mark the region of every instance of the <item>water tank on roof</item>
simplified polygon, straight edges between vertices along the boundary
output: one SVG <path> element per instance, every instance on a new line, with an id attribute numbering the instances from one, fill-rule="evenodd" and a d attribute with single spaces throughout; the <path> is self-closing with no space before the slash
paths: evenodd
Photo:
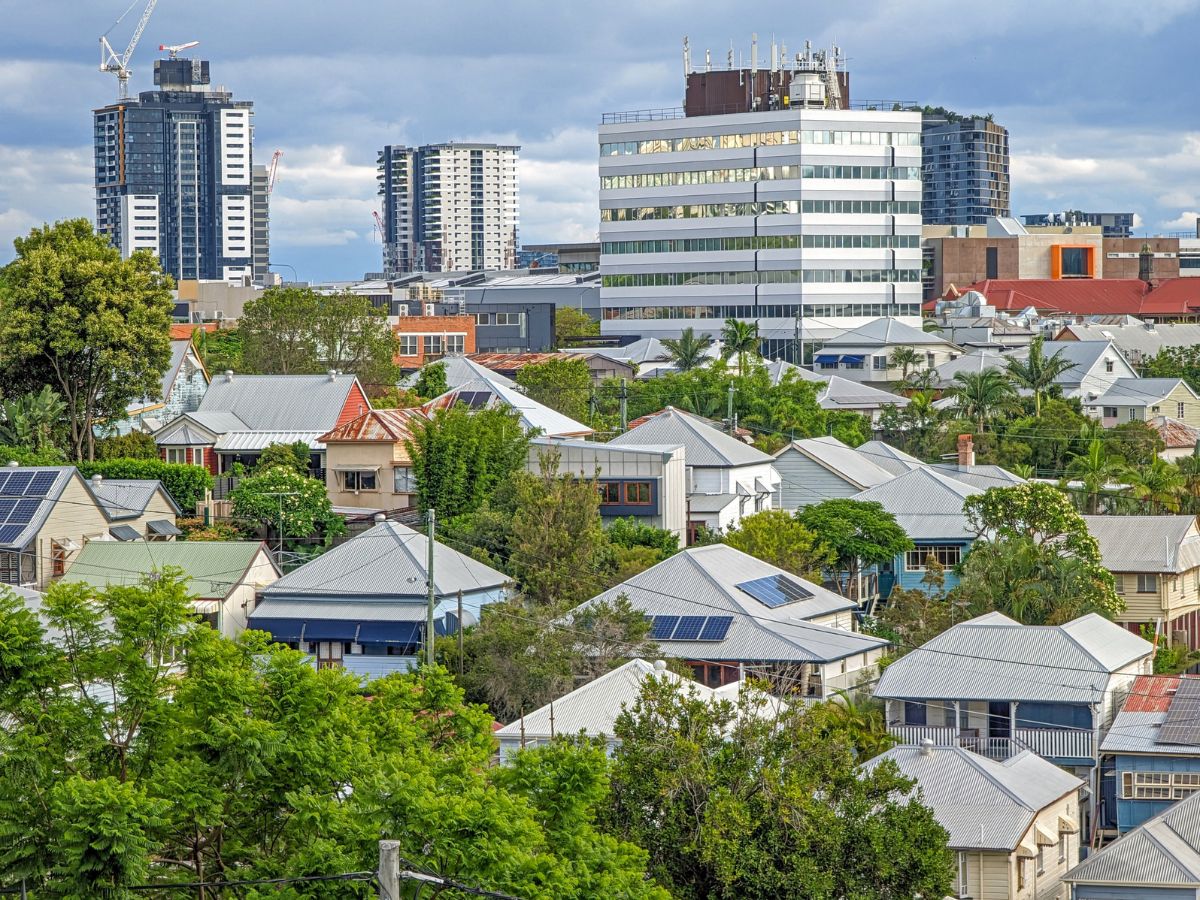
<path id="1" fill-rule="evenodd" d="M 826 86 L 821 75 L 816 72 L 799 72 L 793 78 L 789 87 L 789 103 L 790 107 L 815 108 L 824 108 L 826 104 Z"/>

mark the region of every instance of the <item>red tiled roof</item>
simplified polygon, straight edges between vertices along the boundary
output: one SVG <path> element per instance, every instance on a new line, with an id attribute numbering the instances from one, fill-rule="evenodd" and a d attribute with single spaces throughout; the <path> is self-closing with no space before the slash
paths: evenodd
<path id="1" fill-rule="evenodd" d="M 423 421 L 426 417 L 420 408 L 410 408 L 408 409 L 374 409 L 336 427 L 318 439 L 323 443 L 361 441 L 399 442 L 411 438 L 411 430 L 416 420 Z"/>
<path id="2" fill-rule="evenodd" d="M 212 333 L 218 330 L 218 325 L 215 323 L 194 324 L 190 323 L 178 323 L 170 325 L 170 338 L 172 341 L 181 340 L 190 340 L 196 330 L 201 329 L 206 332 Z"/>
<path id="3" fill-rule="evenodd" d="M 1080 315 L 1184 316 L 1200 314 L 1200 278 L 1172 278 L 1152 289 L 1139 279 L 1100 279 L 1056 280 L 1052 279 L 988 280 L 978 282 L 957 290 L 958 295 L 973 290 L 983 294 L 993 306 L 1002 311 L 1019 311 L 1031 306 L 1042 312 L 1059 312 Z"/>
<path id="4" fill-rule="evenodd" d="M 1126 712 L 1168 712 L 1181 676 L 1149 676 L 1143 675 L 1136 678 L 1123 708 Z"/>

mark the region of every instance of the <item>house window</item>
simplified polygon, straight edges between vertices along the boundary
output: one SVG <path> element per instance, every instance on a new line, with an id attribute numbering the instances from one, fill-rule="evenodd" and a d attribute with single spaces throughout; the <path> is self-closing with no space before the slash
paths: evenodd
<path id="1" fill-rule="evenodd" d="M 59 577 L 65 575 L 67 550 L 64 546 L 57 541 L 51 541 L 51 573 L 52 577 Z"/>
<path id="2" fill-rule="evenodd" d="M 9 584 L 18 584 L 22 581 L 21 574 L 21 554 L 13 552 L 0 552 L 0 583 Z"/>
<path id="3" fill-rule="evenodd" d="M 1043 874 L 1045 871 L 1045 849 L 1043 845 L 1039 844 L 1036 860 L 1037 864 L 1036 869 L 1037 874 Z"/>
<path id="4" fill-rule="evenodd" d="M 423 354 L 427 355 L 434 354 L 440 354 L 444 352 L 443 335 L 423 335 Z"/>
<path id="5" fill-rule="evenodd" d="M 456 353 L 460 354 L 464 352 L 465 348 L 465 335 L 461 334 L 450 334 L 445 336 L 445 340 L 446 352 L 451 353 Z"/>
<path id="6" fill-rule="evenodd" d="M 1127 410 L 1127 414 L 1128 421 L 1134 421 L 1136 418 L 1136 412 L 1135 408 L 1131 407 Z"/>
<path id="7" fill-rule="evenodd" d="M 649 505 L 651 502 L 651 486 L 649 482 L 626 482 L 624 485 L 625 503 L 628 505 Z"/>
<path id="8" fill-rule="evenodd" d="M 1185 403 L 1181 401 L 1177 401 L 1177 418 L 1181 420 L 1185 417 Z"/>
<path id="9" fill-rule="evenodd" d="M 1116 407 L 1103 407 L 1103 417 L 1109 419 L 1114 419 L 1118 416 L 1118 411 Z"/>
<path id="10" fill-rule="evenodd" d="M 188 448 L 166 447 L 166 462 L 176 464 L 184 464 L 188 462 L 187 456 Z"/>
<path id="11" fill-rule="evenodd" d="M 342 473 L 344 491 L 377 491 L 377 480 L 376 473 L 372 471 L 347 471 Z"/>
<path id="12" fill-rule="evenodd" d="M 1122 798 L 1138 800 L 1177 800 L 1190 795 L 1200 789 L 1200 772 L 1154 772 L 1128 771 L 1122 773 Z"/>
<path id="13" fill-rule="evenodd" d="M 1059 854 L 1058 859 L 1059 862 L 1063 862 L 1067 859 L 1068 851 L 1068 836 L 1066 832 L 1061 832 L 1059 836 L 1058 847 Z"/>
<path id="14" fill-rule="evenodd" d="M 1028 860 L 1025 858 L 1018 858 L 1017 863 L 1017 890 L 1021 891 L 1025 889 L 1027 877 L 1026 874 L 1026 867 Z"/>
<path id="15" fill-rule="evenodd" d="M 602 482 L 598 484 L 599 502 L 602 504 L 616 504 L 620 503 L 620 484 L 617 482 Z"/>
<path id="16" fill-rule="evenodd" d="M 417 335 L 406 334 L 399 336 L 398 354 L 402 356 L 417 356 L 419 344 Z"/>
<path id="17" fill-rule="evenodd" d="M 926 562 L 931 556 L 944 568 L 952 568 L 960 563 L 962 547 L 958 545 L 932 545 L 928 546 L 919 546 L 906 552 L 905 561 L 905 571 L 925 571 Z"/>
<path id="18" fill-rule="evenodd" d="M 393 489 L 395 493 L 414 493 L 416 490 L 415 478 L 412 469 L 408 467 L 397 467 L 393 469 L 394 481 L 394 487 Z"/>
<path id="19" fill-rule="evenodd" d="M 495 313 L 495 324 L 498 326 L 516 326 L 521 324 L 523 313 Z"/>
<path id="20" fill-rule="evenodd" d="M 927 724 L 927 707 L 925 703 L 917 701 L 905 701 L 904 705 L 905 709 L 905 724 L 923 726 Z"/>
<path id="21" fill-rule="evenodd" d="M 1110 359 L 1105 359 L 1105 369 L 1106 373 L 1112 373 L 1114 370 L 1114 361 Z"/>
<path id="22" fill-rule="evenodd" d="M 874 356 L 872 359 L 872 366 L 875 371 L 886 371 L 887 367 L 887 356 Z"/>
<path id="23" fill-rule="evenodd" d="M 1117 593 L 1124 593 L 1125 591 L 1123 574 L 1114 574 L 1114 579 L 1115 589 Z M 1197 580 L 1198 588 L 1200 588 L 1200 570 L 1197 574 Z"/>
<path id="24" fill-rule="evenodd" d="M 1139 574 L 1137 577 L 1137 593 L 1153 594 L 1158 592 L 1158 576 L 1155 574 Z"/>

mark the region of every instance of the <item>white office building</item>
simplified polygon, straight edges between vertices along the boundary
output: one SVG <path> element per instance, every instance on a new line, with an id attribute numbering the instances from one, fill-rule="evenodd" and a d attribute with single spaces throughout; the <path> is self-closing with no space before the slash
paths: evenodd
<path id="1" fill-rule="evenodd" d="M 515 267 L 519 220 L 518 147 L 470 143 L 449 143 L 418 147 L 386 145 L 378 154 L 378 192 L 383 206 L 384 272 L 389 279 L 412 272 L 443 272 L 459 270 L 501 270 Z"/>
<path id="2" fill-rule="evenodd" d="M 826 108 L 821 85 L 810 73 L 796 73 L 789 102 L 781 108 L 725 114 L 664 117 L 662 112 L 606 114 L 599 132 L 602 333 L 670 337 L 687 327 L 715 335 L 728 317 L 758 322 L 766 355 L 794 359 L 797 336 L 814 341 L 889 315 L 919 324 L 921 297 L 921 117 L 920 113 Z"/>

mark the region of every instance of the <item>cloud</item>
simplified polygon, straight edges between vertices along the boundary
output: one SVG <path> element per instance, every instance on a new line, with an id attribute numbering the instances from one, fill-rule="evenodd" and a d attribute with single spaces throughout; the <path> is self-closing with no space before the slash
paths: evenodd
<path id="1" fill-rule="evenodd" d="M 1161 226 L 1164 230 L 1171 231 L 1185 231 L 1192 233 L 1196 231 L 1197 225 L 1197 220 L 1200 219 L 1200 212 L 1194 211 L 1184 211 L 1176 218 L 1172 220 L 1162 222 Z"/>
<path id="2" fill-rule="evenodd" d="M 44 222 L 76 217 L 92 217 L 95 213 L 91 151 L 80 148 L 22 147 L 0 144 L 0 265 L 12 258 L 12 240 Z"/>

